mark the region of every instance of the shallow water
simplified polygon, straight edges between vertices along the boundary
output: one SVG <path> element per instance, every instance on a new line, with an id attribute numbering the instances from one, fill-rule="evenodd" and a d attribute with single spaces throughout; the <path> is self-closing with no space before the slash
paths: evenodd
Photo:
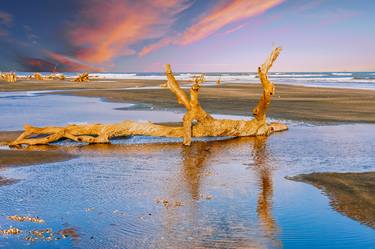
<path id="1" fill-rule="evenodd" d="M 68 143 L 64 147 L 44 146 L 35 149 L 62 149 L 81 156 L 69 161 L 12 169 L 2 172 L 2 176 L 22 180 L 15 184 L 1 187 L 0 214 L 1 230 L 11 225 L 27 230 L 49 227 L 55 231 L 66 228 L 75 228 L 80 238 L 55 241 L 38 241 L 31 243 L 24 240 L 25 234 L 16 236 L 0 237 L 0 247 L 22 248 L 26 245 L 35 248 L 59 248 L 72 246 L 78 248 L 190 248 L 194 247 L 237 248 L 373 248 L 375 241 L 375 230 L 350 219 L 333 210 L 326 196 L 310 185 L 286 180 L 284 176 L 315 171 L 370 171 L 375 169 L 375 159 L 372 155 L 375 147 L 375 125 L 310 126 L 294 124 L 289 131 L 273 135 L 267 139 L 255 138 L 226 139 L 222 141 L 196 142 L 190 147 L 181 146 L 180 141 L 158 138 L 137 137 L 115 140 L 113 145 L 96 145 L 84 146 Z M 95 121 L 101 121 L 119 114 L 122 120 L 133 112 L 112 110 L 118 104 L 102 103 L 97 99 L 74 97 L 76 109 L 85 110 L 86 103 L 102 106 L 93 112 L 103 110 Z M 46 224 L 17 223 L 7 220 L 5 216 L 14 214 L 38 216 L 46 220 Z M 39 100 L 34 102 L 21 98 L 21 103 L 51 104 L 50 96 L 39 96 Z M 77 120 L 66 114 L 59 122 L 64 123 Z M 150 112 L 137 113 L 138 119 L 148 119 Z M 24 115 L 12 120 L 16 124 L 24 122 Z M 66 105 L 55 105 L 53 113 L 63 113 L 58 109 Z M 169 206 L 165 207 L 156 200 L 169 200 Z M 63 102 L 73 97 L 59 96 Z M 174 113 L 169 113 L 172 120 L 179 117 Z M 18 109 L 17 100 L 9 99 Z M 1 121 L 1 130 L 8 126 Z M 47 107 L 45 114 L 49 114 Z"/>

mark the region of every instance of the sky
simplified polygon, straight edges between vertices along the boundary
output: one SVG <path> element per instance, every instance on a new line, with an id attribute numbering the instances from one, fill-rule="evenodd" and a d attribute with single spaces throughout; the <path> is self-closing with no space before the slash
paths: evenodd
<path id="1" fill-rule="evenodd" d="M 370 0 L 199 0 L 34 0 L 0 0 L 0 71 L 51 71 L 55 70 L 65 72 L 162 72 L 165 63 L 170 63 L 175 71 L 182 72 L 254 72 L 275 46 L 281 46 L 283 51 L 273 70 L 278 71 L 304 72 L 315 71 L 375 71 L 375 1 Z"/>

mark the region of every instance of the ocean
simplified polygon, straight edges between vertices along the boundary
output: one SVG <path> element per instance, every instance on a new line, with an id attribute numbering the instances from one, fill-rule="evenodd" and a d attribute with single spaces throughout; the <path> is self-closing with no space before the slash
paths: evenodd
<path id="1" fill-rule="evenodd" d="M 375 72 L 269 72 L 269 78 L 276 83 L 285 84 L 306 86 L 309 87 L 329 87 L 338 88 L 361 89 L 375 90 Z M 207 83 L 214 83 L 220 79 L 221 83 L 259 83 L 259 80 L 256 72 L 211 72 L 209 73 L 205 73 Z M 132 79 L 155 80 L 165 80 L 166 78 L 164 72 L 131 72 L 127 73 L 115 72 L 105 72 L 103 73 L 90 73 L 90 77 L 96 77 L 100 79 Z M 178 80 L 189 80 L 195 75 L 201 74 L 198 72 L 180 72 L 174 74 Z M 77 75 L 77 73 L 68 72 L 63 74 L 68 77 L 73 77 Z M 17 75 L 22 76 L 30 75 L 33 73 L 27 72 L 17 72 Z M 46 72 L 45 72 L 41 74 L 51 74 Z"/>

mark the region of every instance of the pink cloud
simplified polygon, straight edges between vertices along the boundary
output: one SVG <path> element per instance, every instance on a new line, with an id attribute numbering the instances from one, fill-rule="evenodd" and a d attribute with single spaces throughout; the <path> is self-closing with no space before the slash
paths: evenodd
<path id="1" fill-rule="evenodd" d="M 241 24 L 231 29 L 225 31 L 224 34 L 227 35 L 237 31 L 245 27 L 247 25 L 245 24 Z"/>
<path id="2" fill-rule="evenodd" d="M 44 50 L 44 53 L 49 59 L 54 61 L 60 65 L 57 65 L 58 69 L 62 67 L 64 71 L 83 71 L 96 72 L 103 71 L 103 69 L 91 66 L 84 63 L 74 58 L 54 52 L 46 50 Z"/>
<path id="3" fill-rule="evenodd" d="M 198 21 L 194 23 L 175 39 L 165 38 L 155 43 L 143 48 L 139 55 L 143 56 L 155 50 L 172 44 L 181 45 L 187 45 L 203 39 L 213 34 L 224 27 L 232 23 L 238 22 L 245 19 L 256 16 L 263 13 L 271 8 L 280 4 L 285 0 L 255 0 L 251 1 L 247 0 L 235 0 L 231 1 L 226 1 L 222 2 L 216 6 L 210 11 L 202 16 Z"/>
<path id="4" fill-rule="evenodd" d="M 157 39 L 164 36 L 174 22 L 177 14 L 191 5 L 185 0 L 148 0 L 142 1 L 120 0 L 112 0 L 108 1 L 96 1 L 92 2 L 80 13 L 80 17 L 69 34 L 74 45 L 80 48 L 76 54 L 78 59 L 91 63 L 105 63 L 116 57 L 127 55 L 131 55 L 136 53 L 132 47 L 136 44 L 145 40 L 152 39 Z"/>

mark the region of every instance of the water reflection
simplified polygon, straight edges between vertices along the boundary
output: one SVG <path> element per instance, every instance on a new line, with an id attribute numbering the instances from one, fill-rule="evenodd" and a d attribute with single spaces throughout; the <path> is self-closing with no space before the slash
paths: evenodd
<path id="1" fill-rule="evenodd" d="M 314 187 L 285 180 L 284 176 L 292 172 L 301 173 L 312 170 L 333 169 L 370 169 L 374 163 L 373 157 L 368 157 L 374 147 L 372 126 L 349 126 L 332 128 L 328 127 L 310 127 L 296 128 L 290 132 L 268 138 L 241 138 L 222 141 L 196 142 L 189 148 L 177 143 L 162 143 L 166 140 L 158 139 L 152 144 L 130 144 L 133 138 L 116 140 L 112 145 L 105 144 L 85 146 L 65 142 L 64 146 L 41 146 L 27 148 L 31 150 L 61 150 L 81 156 L 70 161 L 25 168 L 7 169 L 6 178 L 21 179 L 17 184 L 2 186 L 1 191 L 0 211 L 5 214 L 32 214 L 45 218 L 55 231 L 61 229 L 61 219 L 71 226 L 79 228 L 77 247 L 88 248 L 112 248 L 116 244 L 120 248 L 213 248 L 317 248 L 321 247 L 340 248 L 372 248 L 374 235 L 373 231 L 331 210 L 326 199 Z M 180 200 L 184 206 L 171 206 L 167 208 L 156 202 L 157 198 L 167 199 L 172 203 Z M 6 240 L 11 245 L 20 243 L 0 238 L 0 244 Z M 0 220 L 3 227 L 10 224 L 8 220 Z M 340 137 L 332 132 L 341 129 Z M 24 246 L 7 246 L 11 248 L 24 248 Z M 87 208 L 95 208 L 87 213 Z"/>
<path id="2" fill-rule="evenodd" d="M 259 191 L 257 205 L 257 214 L 262 226 L 262 228 L 266 236 L 270 238 L 274 242 L 274 246 L 281 247 L 281 242 L 276 240 L 276 238 L 278 231 L 278 227 L 272 213 L 273 184 L 272 177 L 272 167 L 269 161 L 270 156 L 266 146 L 266 137 L 254 137 L 253 150 L 254 168 L 258 176 L 259 186 Z"/>
<path id="3" fill-rule="evenodd" d="M 29 147 L 28 150 L 62 150 L 75 154 L 94 156 L 116 156 L 152 155 L 170 152 L 177 153 L 174 166 L 170 170 L 174 174 L 164 183 L 166 191 L 160 190 L 161 196 L 157 196 L 170 202 L 181 201 L 184 206 L 165 208 L 160 204 L 160 219 L 161 229 L 160 234 L 153 243 L 160 248 L 177 247 L 181 248 L 196 247 L 239 248 L 248 248 L 281 247 L 281 242 L 277 241 L 278 228 L 272 213 L 272 201 L 273 193 L 271 153 L 267 148 L 267 138 L 263 138 L 237 138 L 224 141 L 196 142 L 189 147 L 176 143 L 144 144 L 140 145 L 118 144 L 101 144 L 85 146 L 45 146 Z M 247 184 L 257 185 L 258 191 L 255 204 L 249 203 L 241 210 L 227 211 L 228 207 L 236 209 L 236 204 L 230 203 L 242 199 L 241 195 L 228 198 L 226 191 L 236 184 Z M 249 175 L 242 175 L 240 179 L 232 179 L 225 175 L 221 175 L 222 170 L 217 167 L 225 167 L 225 170 L 236 170 L 233 165 L 238 164 L 236 154 L 240 154 L 241 170 L 245 169 L 244 164 L 251 165 Z M 212 185 L 217 185 L 216 188 L 221 188 L 218 194 L 211 197 Z M 250 216 L 256 213 L 254 223 Z M 249 191 L 253 192 L 254 186 L 250 186 Z M 246 193 L 246 198 L 253 198 L 248 196 L 253 193 Z M 245 203 L 251 201 L 244 199 Z M 233 175 L 237 178 L 237 172 Z"/>
<path id="4" fill-rule="evenodd" d="M 170 191 L 169 195 L 171 199 L 182 198 L 182 194 L 188 194 L 189 201 L 185 204 L 184 208 L 180 210 L 169 210 L 165 212 L 164 225 L 164 230 L 158 243 L 162 247 L 189 247 L 193 246 L 199 248 L 213 247 L 218 248 L 262 248 L 272 246 L 272 248 L 282 248 L 281 242 L 276 240 L 278 228 L 272 213 L 272 197 L 273 193 L 272 174 L 272 168 L 269 163 L 269 152 L 266 147 L 266 137 L 262 138 L 241 138 L 218 142 L 197 142 L 188 147 L 183 146 L 181 151 L 182 159 L 180 175 L 175 177 L 176 181 Z M 215 165 L 212 165 L 214 160 L 224 156 L 231 150 L 242 149 L 244 146 L 252 156 L 250 159 L 253 171 L 257 177 L 258 187 L 259 191 L 257 201 L 256 211 L 260 226 L 255 228 L 253 224 L 248 224 L 239 217 L 233 219 L 230 215 L 214 218 L 205 213 L 205 204 L 211 200 L 211 196 L 206 191 L 207 183 L 213 174 L 210 170 L 214 170 Z M 253 236 L 259 232 L 264 233 L 260 236 Z M 266 238 L 270 242 L 264 242 L 262 238 Z M 231 203 L 227 203 L 224 205 L 231 205 Z M 253 205 L 251 208 L 256 209 Z M 243 211 L 239 209 L 239 213 Z"/>
<path id="5" fill-rule="evenodd" d="M 205 169 L 206 163 L 211 153 L 209 143 L 202 142 L 198 142 L 193 145 L 188 147 L 184 145 L 182 152 L 182 173 L 183 177 L 182 178 L 187 186 L 189 193 L 191 196 L 192 200 L 199 200 L 201 196 L 200 190 L 201 180 L 204 176 L 203 174 Z"/>

